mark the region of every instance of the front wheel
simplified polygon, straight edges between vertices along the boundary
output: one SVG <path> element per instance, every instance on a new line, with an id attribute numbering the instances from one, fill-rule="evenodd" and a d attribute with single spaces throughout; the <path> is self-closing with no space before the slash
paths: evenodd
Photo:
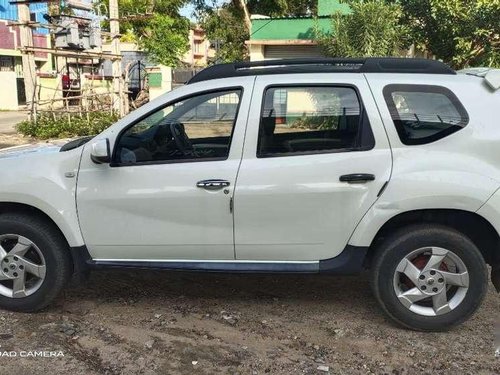
<path id="1" fill-rule="evenodd" d="M 0 308 L 16 311 L 30 312 L 39 310 L 45 307 L 54 300 L 68 281 L 71 274 L 71 260 L 68 247 L 63 237 L 52 224 L 41 218 L 25 214 L 1 214 L 0 219 Z"/>
<path id="2" fill-rule="evenodd" d="M 454 229 L 443 226 L 429 224 L 406 227 L 395 233 L 384 241 L 376 253 L 374 261 L 372 285 L 377 300 L 388 315 L 399 324 L 412 329 L 426 331 L 443 331 L 459 324 L 466 320 L 477 310 L 485 296 L 488 281 L 486 264 L 479 250 L 470 239 Z"/>

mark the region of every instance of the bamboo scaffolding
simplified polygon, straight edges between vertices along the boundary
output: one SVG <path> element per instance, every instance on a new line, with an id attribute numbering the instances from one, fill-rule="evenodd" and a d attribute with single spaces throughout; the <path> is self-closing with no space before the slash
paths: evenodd
<path id="1" fill-rule="evenodd" d="M 40 79 L 35 72 L 34 63 L 30 70 L 33 83 L 28 100 L 31 112 L 31 118 L 36 122 L 39 115 L 50 115 L 56 120 L 56 115 L 67 116 L 70 123 L 72 115 L 85 116 L 90 123 L 90 113 L 108 111 L 124 116 L 128 111 L 128 91 L 127 82 L 123 80 L 121 65 L 122 56 L 120 52 L 120 36 L 118 5 L 118 0 L 109 0 L 109 11 L 110 31 L 101 31 L 101 35 L 107 39 L 111 39 L 112 51 L 107 53 L 101 49 L 83 50 L 35 46 L 25 40 L 18 49 L 24 57 L 28 56 L 33 59 L 35 53 L 44 53 L 55 56 L 57 76 L 56 87 L 43 86 Z M 98 59 L 111 61 L 113 72 L 112 76 L 113 87 L 103 87 L 107 92 L 96 92 L 95 79 L 86 80 L 82 78 L 83 71 L 80 67 L 80 60 L 90 60 L 92 68 L 92 75 L 96 72 L 94 62 Z M 54 31 L 59 26 L 33 21 L 24 16 L 19 18 L 17 22 L 9 22 L 9 26 L 19 26 L 21 30 L 30 31 L 36 28 L 43 28 Z M 28 9 L 28 5 L 34 3 L 59 3 L 59 0 L 11 0 L 10 4 L 16 4 L 19 8 Z M 67 58 L 76 59 L 76 78 L 79 83 L 79 88 L 71 87 L 75 80 L 71 75 L 75 72 L 74 67 L 71 74 Z M 93 23 L 91 18 L 60 14 L 60 16 L 78 18 L 84 22 Z M 66 58 L 66 62 L 59 71 L 57 64 L 58 60 Z M 70 88 L 64 88 L 63 77 L 67 77 Z M 48 93 L 49 98 L 40 99 Z M 146 15 L 137 15 L 141 17 Z"/>

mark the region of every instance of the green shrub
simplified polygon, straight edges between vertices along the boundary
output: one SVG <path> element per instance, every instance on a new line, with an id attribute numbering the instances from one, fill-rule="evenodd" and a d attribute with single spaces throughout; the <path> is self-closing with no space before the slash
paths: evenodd
<path id="1" fill-rule="evenodd" d="M 70 120 L 67 115 L 62 115 L 54 117 L 46 115 L 38 116 L 37 121 L 27 120 L 17 124 L 17 129 L 21 134 L 34 137 L 41 139 L 60 138 L 79 136 L 95 135 L 101 132 L 117 121 L 119 118 L 117 115 L 106 112 L 97 112 L 88 114 L 88 118 L 85 114 L 81 116 L 73 113 Z"/>

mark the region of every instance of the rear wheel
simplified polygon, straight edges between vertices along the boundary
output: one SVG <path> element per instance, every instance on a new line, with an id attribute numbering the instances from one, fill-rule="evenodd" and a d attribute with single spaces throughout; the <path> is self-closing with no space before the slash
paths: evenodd
<path id="1" fill-rule="evenodd" d="M 64 239 L 54 226 L 40 218 L 24 214 L 2 214 L 0 218 L 0 308 L 17 311 L 34 311 L 42 309 L 54 300 L 69 279 L 71 272 L 71 261 L 68 247 Z"/>
<path id="2" fill-rule="evenodd" d="M 446 330 L 468 319 L 479 308 L 487 289 L 487 270 L 485 262 L 479 250 L 466 236 L 451 228 L 435 225 L 416 225 L 402 229 L 385 240 L 376 253 L 373 270 L 373 287 L 376 298 L 390 317 L 400 324 L 412 329 L 428 331 L 439 331 Z"/>

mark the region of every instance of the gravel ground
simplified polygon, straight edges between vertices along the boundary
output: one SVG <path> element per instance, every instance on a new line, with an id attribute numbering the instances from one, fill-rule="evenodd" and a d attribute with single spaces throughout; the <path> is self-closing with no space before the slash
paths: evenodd
<path id="1" fill-rule="evenodd" d="M 10 313 L 0 310 L 0 336 L 2 351 L 61 351 L 65 357 L 47 358 L 0 357 L 0 374 L 83 374 L 316 374 L 326 373 L 337 374 L 500 374 L 500 359 L 494 357 L 493 335 L 495 320 L 499 318 L 499 297 L 491 287 L 483 306 L 471 320 L 448 333 L 422 333 L 405 330 L 395 326 L 381 313 L 369 289 L 367 274 L 355 277 L 226 275 L 155 272 L 141 270 L 127 271 L 94 271 L 87 286 L 68 290 L 46 311 L 35 314 Z"/>
<path id="2" fill-rule="evenodd" d="M 63 374 L 81 375 L 102 374 L 310 374 L 500 374 L 500 358 L 494 358 L 494 322 L 500 320 L 500 299 L 491 285 L 484 305 L 470 321 L 447 333 L 422 333 L 409 331 L 395 326 L 382 314 L 370 292 L 367 274 L 356 277 L 224 275 L 111 270 L 94 272 L 86 286 L 67 290 L 49 309 L 37 314 L 12 313 L 0 310 L 0 353 L 15 351 L 17 356 L 0 356 L 0 375 Z M 0 135 L 0 148 L 18 144 L 29 143 L 30 139 L 15 135 Z M 58 357 L 31 357 L 41 350 Z"/>

